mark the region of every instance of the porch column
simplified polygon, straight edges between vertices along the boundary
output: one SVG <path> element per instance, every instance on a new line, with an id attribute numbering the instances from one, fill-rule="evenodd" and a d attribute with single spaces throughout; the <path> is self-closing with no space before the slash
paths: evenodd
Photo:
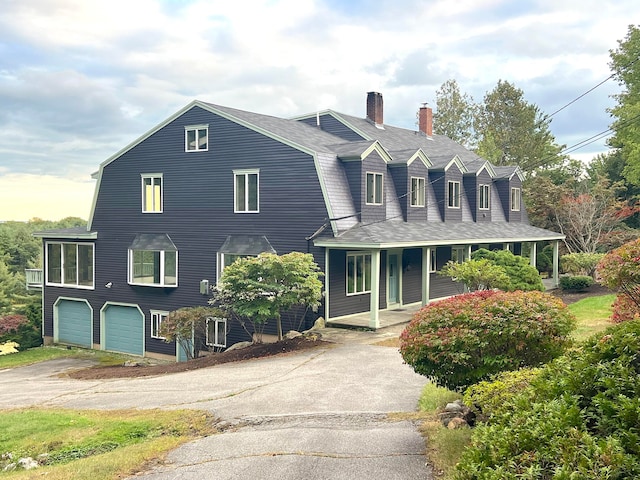
<path id="1" fill-rule="evenodd" d="M 553 277 L 554 285 L 556 288 L 559 284 L 559 240 L 555 240 L 553 244 Z"/>
<path id="2" fill-rule="evenodd" d="M 469 260 L 471 259 L 472 249 L 472 245 L 467 245 L 466 253 L 465 256 L 465 260 Z"/>
<path id="3" fill-rule="evenodd" d="M 530 262 L 531 266 L 536 267 L 537 259 L 537 243 L 535 242 L 530 242 Z"/>
<path id="4" fill-rule="evenodd" d="M 375 329 L 380 328 L 379 315 L 379 300 L 380 278 L 380 250 L 372 250 L 371 255 L 371 282 L 370 305 L 370 316 L 369 327 Z"/>
<path id="5" fill-rule="evenodd" d="M 329 270 L 330 260 L 330 249 L 325 247 L 325 270 L 324 275 L 325 273 L 324 280 L 324 310 L 325 315 L 324 316 L 326 322 L 330 319 L 329 312 L 329 303 L 330 299 L 329 290 L 329 282 L 330 274 Z"/>
<path id="6" fill-rule="evenodd" d="M 430 263 L 431 257 L 431 247 L 422 247 L 422 276 L 421 295 L 422 305 L 425 306 L 429 302 L 430 282 L 430 273 L 431 267 Z"/>

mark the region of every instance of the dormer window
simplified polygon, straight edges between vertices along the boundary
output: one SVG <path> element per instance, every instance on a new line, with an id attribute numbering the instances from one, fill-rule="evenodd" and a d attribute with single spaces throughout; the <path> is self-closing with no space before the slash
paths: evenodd
<path id="1" fill-rule="evenodd" d="M 460 181 L 448 181 L 448 208 L 460 208 Z"/>
<path id="2" fill-rule="evenodd" d="M 189 152 L 198 151 L 208 151 L 208 125 L 195 125 L 185 127 L 185 151 Z"/>
<path id="3" fill-rule="evenodd" d="M 411 203 L 410 203 L 412 207 L 425 207 L 425 178 L 421 177 L 411 177 Z"/>
<path id="4" fill-rule="evenodd" d="M 481 210 L 489 210 L 490 206 L 490 185 L 482 184 L 479 187 L 479 201 L 478 208 Z"/>
<path id="5" fill-rule="evenodd" d="M 366 204 L 371 205 L 381 205 L 383 200 L 383 175 L 380 173 L 374 173 L 368 172 L 366 175 Z"/>
<path id="6" fill-rule="evenodd" d="M 520 211 L 520 188 L 519 188 L 513 187 L 515 188 L 511 188 L 511 211 Z"/>

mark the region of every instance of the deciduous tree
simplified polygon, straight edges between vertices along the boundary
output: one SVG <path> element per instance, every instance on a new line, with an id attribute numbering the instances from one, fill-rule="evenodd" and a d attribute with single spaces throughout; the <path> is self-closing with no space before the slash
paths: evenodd
<path id="1" fill-rule="evenodd" d="M 438 134 L 446 136 L 468 148 L 473 147 L 474 141 L 474 129 L 473 127 L 475 114 L 477 107 L 472 97 L 465 93 L 461 93 L 456 80 L 451 79 L 444 82 L 436 92 L 436 111 L 434 114 L 434 132 Z"/>

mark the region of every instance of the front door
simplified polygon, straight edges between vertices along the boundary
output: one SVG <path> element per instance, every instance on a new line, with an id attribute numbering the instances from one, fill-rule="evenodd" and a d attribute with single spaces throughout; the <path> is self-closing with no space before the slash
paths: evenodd
<path id="1" fill-rule="evenodd" d="M 399 283 L 398 260 L 398 254 L 388 254 L 388 304 L 395 304 L 399 303 Z"/>

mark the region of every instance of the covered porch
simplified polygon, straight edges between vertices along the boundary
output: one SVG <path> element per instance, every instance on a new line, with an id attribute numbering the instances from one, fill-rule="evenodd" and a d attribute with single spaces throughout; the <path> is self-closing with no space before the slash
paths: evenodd
<path id="1" fill-rule="evenodd" d="M 405 305 L 399 308 L 379 310 L 378 315 L 378 324 L 375 328 L 371 326 L 371 312 L 366 312 L 345 316 L 327 320 L 326 325 L 329 327 L 374 330 L 407 323 L 411 320 L 415 312 L 422 308 L 422 303 L 417 304 Z"/>

